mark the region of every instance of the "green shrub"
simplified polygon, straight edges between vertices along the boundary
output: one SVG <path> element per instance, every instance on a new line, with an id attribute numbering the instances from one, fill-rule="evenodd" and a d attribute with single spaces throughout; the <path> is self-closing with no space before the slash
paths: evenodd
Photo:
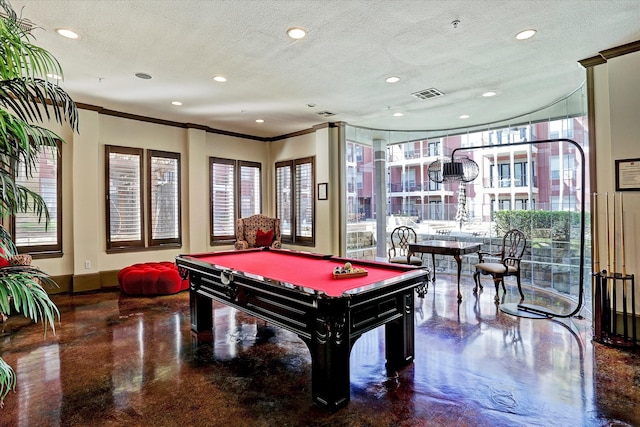
<path id="1" fill-rule="evenodd" d="M 571 232 L 571 227 L 575 227 L 579 225 L 581 220 L 581 215 L 577 212 L 555 211 L 540 211 L 521 210 L 515 211 L 503 210 L 494 212 L 495 231 L 497 236 L 501 236 L 511 229 L 516 228 L 524 232 L 527 239 L 536 238 L 548 238 L 554 241 L 570 241 Z"/>

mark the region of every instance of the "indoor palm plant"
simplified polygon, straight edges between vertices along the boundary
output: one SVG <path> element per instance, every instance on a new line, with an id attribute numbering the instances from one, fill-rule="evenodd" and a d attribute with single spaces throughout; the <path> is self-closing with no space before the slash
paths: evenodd
<path id="1" fill-rule="evenodd" d="M 52 119 L 61 124 L 66 122 L 77 132 L 78 115 L 76 106 L 68 94 L 58 86 L 57 80 L 62 74 L 61 64 L 47 51 L 34 45 L 30 27 L 15 12 L 7 0 L 0 0 L 0 215 L 4 220 L 19 212 L 36 212 L 41 220 L 48 221 L 49 215 L 45 201 L 40 195 L 16 183 L 14 176 L 17 164 L 22 163 L 29 177 L 38 165 L 39 156 L 44 147 L 51 147 L 57 153 L 57 140 L 61 139 L 58 135 L 36 124 Z M 36 322 L 43 320 L 46 333 L 47 325 L 54 329 L 54 323 L 59 316 L 59 311 L 41 285 L 56 285 L 45 273 L 31 266 L 9 265 L 0 268 L 0 313 L 18 312 Z M 0 358 L 0 404 L 16 383 L 16 376 L 12 368 Z M 5 258 L 15 255 L 16 249 L 11 237 L 4 228 L 0 227 L 0 251 Z"/>

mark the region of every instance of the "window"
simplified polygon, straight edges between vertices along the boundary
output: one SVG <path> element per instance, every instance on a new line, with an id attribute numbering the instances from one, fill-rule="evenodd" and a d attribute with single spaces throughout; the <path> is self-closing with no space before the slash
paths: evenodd
<path id="1" fill-rule="evenodd" d="M 107 200 L 108 206 L 106 210 L 107 230 L 107 249 L 130 247 L 144 247 L 143 231 L 143 208 L 142 187 L 143 149 L 110 146 L 106 146 L 107 180 Z"/>
<path id="2" fill-rule="evenodd" d="M 314 157 L 309 157 L 290 161 L 276 162 L 276 216 L 281 219 L 281 228 L 282 240 L 303 244 L 313 245 L 315 241 L 315 201 Z"/>
<path id="3" fill-rule="evenodd" d="M 240 194 L 241 198 L 240 205 L 240 218 L 242 218 L 261 213 L 261 167 L 259 163 L 243 162 L 238 162 L 240 170 Z"/>
<path id="4" fill-rule="evenodd" d="M 428 190 L 431 191 L 440 191 L 441 189 L 441 183 L 437 182 L 434 181 L 430 179 L 428 183 Z"/>
<path id="5" fill-rule="evenodd" d="M 293 171 L 292 162 L 281 162 L 276 165 L 276 217 L 281 219 L 281 239 L 285 241 L 293 241 L 293 229 L 292 225 L 293 217 L 293 200 L 292 196 L 293 182 Z"/>
<path id="6" fill-rule="evenodd" d="M 499 164 L 498 166 L 500 185 L 500 187 L 510 187 L 511 185 L 510 166 L 507 162 L 503 164 Z"/>
<path id="7" fill-rule="evenodd" d="M 517 187 L 523 187 L 528 185 L 527 178 L 527 162 L 515 162 L 514 165 L 514 185 Z"/>
<path id="8" fill-rule="evenodd" d="M 29 212 L 16 214 L 13 218 L 11 225 L 11 231 L 17 248 L 20 253 L 29 253 L 33 255 L 42 254 L 62 255 L 62 203 L 61 192 L 62 184 L 61 145 L 59 141 L 57 147 L 43 146 L 36 164 L 32 166 L 29 175 L 24 164 L 19 164 L 15 176 L 16 184 L 25 187 L 41 196 L 47 205 L 50 219 L 48 224 L 44 216 L 39 220 L 37 213 Z"/>
<path id="9" fill-rule="evenodd" d="M 144 150 L 140 148 L 105 146 L 106 178 L 106 197 L 107 201 L 106 216 L 107 250 L 119 250 L 142 249 L 146 247 L 157 247 L 167 245 L 181 246 L 181 229 L 180 154 L 148 149 L 146 159 L 147 175 L 144 174 Z M 143 202 L 145 195 L 147 199 L 147 207 Z M 148 227 L 145 234 L 145 217 Z"/>
<path id="10" fill-rule="evenodd" d="M 261 213 L 261 202 L 262 198 L 261 185 L 261 164 L 259 163 L 212 157 L 210 158 L 211 232 L 210 240 L 211 244 L 231 241 L 235 239 L 235 224 L 237 219 Z"/>
<path id="11" fill-rule="evenodd" d="M 443 219 L 442 214 L 442 202 L 440 201 L 429 201 L 429 214 L 428 219 L 435 220 L 441 220 Z"/>
<path id="12" fill-rule="evenodd" d="M 437 142 L 428 142 L 428 155 L 431 156 L 439 156 L 440 154 L 440 143 L 439 141 Z"/>
<path id="13" fill-rule="evenodd" d="M 180 187 L 180 154 L 159 151 L 149 150 L 148 155 L 149 174 L 148 181 L 150 187 L 148 193 L 148 202 L 149 246 L 156 246 L 173 243 L 181 245 L 181 211 L 180 202 L 181 198 Z"/>
<path id="14" fill-rule="evenodd" d="M 551 178 L 552 180 L 556 180 L 560 179 L 560 157 L 556 155 L 557 156 L 551 156 L 550 159 L 550 172 Z"/>

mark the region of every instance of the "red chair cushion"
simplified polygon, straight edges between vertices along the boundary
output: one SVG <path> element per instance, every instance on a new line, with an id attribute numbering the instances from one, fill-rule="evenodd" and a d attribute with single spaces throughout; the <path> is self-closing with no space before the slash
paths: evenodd
<path id="1" fill-rule="evenodd" d="M 155 262 L 134 264 L 121 270 L 117 276 L 121 291 L 129 295 L 163 295 L 174 294 L 189 288 L 189 279 L 184 280 L 180 277 L 176 264 L 166 261 L 164 262 Z"/>
<path id="2" fill-rule="evenodd" d="M 256 237 L 256 241 L 255 246 L 257 247 L 261 247 L 270 246 L 273 241 L 273 230 L 270 230 L 266 232 L 263 232 L 260 228 L 257 232 Z"/>

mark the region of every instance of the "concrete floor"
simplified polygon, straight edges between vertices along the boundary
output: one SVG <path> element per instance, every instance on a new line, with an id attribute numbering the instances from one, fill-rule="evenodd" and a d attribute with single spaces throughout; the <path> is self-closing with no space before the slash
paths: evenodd
<path id="1" fill-rule="evenodd" d="M 458 306 L 453 276 L 441 275 L 423 299 L 416 297 L 416 362 L 400 371 L 388 374 L 385 369 L 383 328 L 372 331 L 358 339 L 351 353 L 351 403 L 332 415 L 313 405 L 310 396 L 310 355 L 304 343 L 296 335 L 216 304 L 214 345 L 192 343 L 189 322 L 188 291 L 177 295 L 146 298 L 122 296 L 118 291 L 53 296 L 63 316 L 55 332 L 43 336 L 43 325 L 33 325 L 17 315 L 10 318 L 0 336 L 1 356 L 18 372 L 18 387 L 8 395 L 0 412 L 0 426 L 439 426 L 611 426 L 640 425 L 640 359 L 637 351 L 607 347 L 591 341 L 590 311 L 583 309 L 581 318 L 568 323 L 517 317 L 501 312 L 494 302 L 494 289 L 489 279 L 482 294 L 474 297 L 472 277 L 462 275 L 463 301 Z M 509 282 L 504 302 L 517 302 L 519 298 L 513 282 Z M 544 304 L 544 296 L 536 295 L 537 304 Z"/>

